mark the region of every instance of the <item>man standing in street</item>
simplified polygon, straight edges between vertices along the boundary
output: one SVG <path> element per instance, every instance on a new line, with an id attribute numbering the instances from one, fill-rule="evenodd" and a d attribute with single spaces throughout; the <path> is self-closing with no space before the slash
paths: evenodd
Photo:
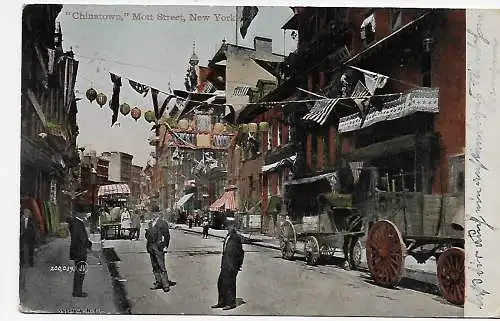
<path id="1" fill-rule="evenodd" d="M 165 292 L 169 292 L 170 285 L 174 285 L 174 282 L 169 281 L 165 263 L 165 252 L 169 245 L 170 237 L 168 223 L 161 218 L 161 214 L 158 206 L 153 206 L 153 220 L 149 222 L 148 228 L 145 235 L 147 241 L 146 246 L 147 251 L 150 255 L 152 267 L 155 279 L 155 283 L 151 288 L 152 290 L 161 289 Z"/>
<path id="2" fill-rule="evenodd" d="M 70 225 L 71 240 L 70 249 L 70 259 L 74 261 L 75 267 L 73 286 L 73 297 L 86 297 L 89 295 L 82 291 L 84 278 L 87 271 L 87 250 L 91 250 L 92 244 L 88 237 L 88 234 L 85 225 L 85 214 L 79 206 L 76 206 Z"/>
<path id="3" fill-rule="evenodd" d="M 136 210 L 132 217 L 133 236 L 136 240 L 139 240 L 140 234 L 141 224 L 141 220 L 138 209 Z"/>
<path id="4" fill-rule="evenodd" d="M 34 249 L 36 241 L 36 228 L 35 223 L 32 217 L 32 213 L 30 209 L 24 208 L 21 216 L 20 237 L 20 262 L 21 266 L 24 266 L 25 262 L 26 249 L 27 249 L 28 255 L 29 264 L 32 268 L 34 265 Z"/>
<path id="5" fill-rule="evenodd" d="M 237 275 L 241 268 L 244 257 L 244 250 L 243 252 L 241 237 L 236 231 L 234 218 L 228 217 L 225 224 L 228 230 L 228 233 L 224 241 L 221 265 L 221 269 L 217 283 L 218 293 L 218 303 L 211 308 L 223 308 L 223 310 L 228 310 L 236 308 L 236 281 Z"/>

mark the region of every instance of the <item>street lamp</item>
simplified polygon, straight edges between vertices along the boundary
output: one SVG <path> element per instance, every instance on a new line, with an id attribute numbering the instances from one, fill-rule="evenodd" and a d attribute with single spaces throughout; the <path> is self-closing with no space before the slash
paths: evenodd
<path id="1" fill-rule="evenodd" d="M 92 206 L 91 221 L 92 219 L 91 226 L 91 233 L 96 233 L 97 224 L 96 223 L 96 219 L 97 217 L 95 209 L 95 192 L 97 181 L 97 173 L 96 169 L 92 166 L 90 173 L 90 181 L 92 193 Z"/>

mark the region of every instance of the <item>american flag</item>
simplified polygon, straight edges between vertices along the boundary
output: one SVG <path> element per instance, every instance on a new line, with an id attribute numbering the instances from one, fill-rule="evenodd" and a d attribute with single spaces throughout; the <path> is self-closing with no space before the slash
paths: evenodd
<path id="1" fill-rule="evenodd" d="M 251 87 L 245 86 L 239 86 L 234 89 L 233 96 L 245 96 L 247 95 L 250 88 Z"/>
<path id="2" fill-rule="evenodd" d="M 349 165 L 351 169 L 353 175 L 354 183 L 357 184 L 359 180 L 360 173 L 363 168 L 363 162 L 350 162 Z"/>
<path id="3" fill-rule="evenodd" d="M 358 81 L 356 86 L 355 87 L 351 96 L 358 107 L 360 111 L 361 115 L 361 118 L 364 119 L 366 114 L 369 100 L 370 99 L 366 97 L 371 95 L 369 91 L 364 84 L 360 81 Z M 355 99 L 357 98 L 355 97 L 365 97 L 365 98 Z"/>
<path id="4" fill-rule="evenodd" d="M 215 91 L 216 90 L 213 84 L 209 81 L 207 81 L 204 86 L 202 90 L 203 93 L 211 93 Z"/>

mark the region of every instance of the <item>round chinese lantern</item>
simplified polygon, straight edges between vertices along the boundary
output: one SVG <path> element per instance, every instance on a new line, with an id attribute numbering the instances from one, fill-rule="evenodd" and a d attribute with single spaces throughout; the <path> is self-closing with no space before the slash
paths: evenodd
<path id="1" fill-rule="evenodd" d="M 92 88 L 91 88 L 87 90 L 86 94 L 87 100 L 88 98 L 91 103 L 95 100 L 97 96 L 97 92 Z"/>
<path id="2" fill-rule="evenodd" d="M 120 108 L 120 112 L 125 116 L 129 114 L 130 112 L 130 108 L 131 110 L 130 106 L 126 103 L 122 103 L 124 104 L 121 104 Z"/>
<path id="3" fill-rule="evenodd" d="M 99 93 L 96 98 L 97 103 L 101 106 L 99 107 L 101 107 L 106 103 L 107 99 L 106 95 L 102 94 L 104 93 Z"/>
<path id="4" fill-rule="evenodd" d="M 150 123 L 154 121 L 155 121 L 155 115 L 153 111 L 149 110 L 144 113 L 144 117 L 147 122 Z"/>
<path id="5" fill-rule="evenodd" d="M 141 111 L 138 107 L 134 107 L 131 111 L 130 114 L 131 112 L 131 117 L 135 120 L 137 121 L 140 117 L 141 115 Z"/>
<path id="6" fill-rule="evenodd" d="M 179 128 L 184 130 L 188 129 L 189 125 L 189 123 L 187 119 L 181 119 L 178 124 L 179 124 Z"/>
<path id="7" fill-rule="evenodd" d="M 260 122 L 258 126 L 258 130 L 261 132 L 264 132 L 268 130 L 269 126 L 268 122 Z"/>
<path id="8" fill-rule="evenodd" d="M 240 132 L 243 133 L 247 133 L 249 132 L 249 128 L 248 124 L 241 124 L 240 127 Z"/>
<path id="9" fill-rule="evenodd" d="M 253 133 L 257 132 L 257 124 L 255 123 L 250 123 L 248 124 L 249 132 L 252 133 Z"/>

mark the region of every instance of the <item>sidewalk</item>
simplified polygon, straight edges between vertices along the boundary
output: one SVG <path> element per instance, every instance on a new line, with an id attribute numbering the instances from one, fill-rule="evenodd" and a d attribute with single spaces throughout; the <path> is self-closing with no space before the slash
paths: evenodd
<path id="1" fill-rule="evenodd" d="M 88 298 L 72 298 L 73 275 L 73 261 L 69 261 L 69 252 L 70 238 L 55 238 L 50 240 L 45 244 L 39 247 L 35 253 L 35 267 L 20 267 L 19 285 L 20 299 L 19 311 L 25 313 L 72 313 L 95 314 L 114 314 L 118 313 L 113 300 L 113 288 L 106 265 L 102 265 L 100 235 L 92 234 L 88 236 L 92 242 L 92 250 L 88 256 L 88 270 L 84 282 L 84 291 L 88 293 Z"/>
<path id="2" fill-rule="evenodd" d="M 271 236 L 264 235 L 258 232 L 252 232 L 252 233 L 237 231 L 243 238 L 243 243 L 251 244 L 271 249 L 280 250 L 279 239 Z M 175 224 L 173 228 L 179 229 L 184 231 L 198 234 L 202 234 L 202 227 L 192 227 L 190 230 L 187 224 Z M 218 230 L 210 228 L 209 231 L 209 235 L 215 237 L 224 239 L 227 234 L 227 230 Z M 297 247 L 297 252 L 302 255 L 303 244 L 304 243 L 298 242 Z"/>
<path id="3" fill-rule="evenodd" d="M 407 257 L 405 261 L 405 273 L 406 277 L 427 283 L 434 284 L 437 282 L 436 275 L 436 262 L 434 258 L 430 258 L 426 263 L 420 264 L 412 257 Z M 258 232 L 250 233 L 240 232 L 238 233 L 244 237 L 244 243 L 256 245 L 281 251 L 279 244 L 279 240 L 280 239 L 264 235 Z M 202 227 L 192 227 L 190 230 L 187 224 L 174 224 L 175 228 L 188 232 L 200 234 L 202 233 Z M 227 235 L 227 230 L 219 230 L 209 229 L 209 235 L 214 237 L 223 238 Z M 296 253 L 300 255 L 304 255 L 304 243 L 297 240 Z M 363 248 L 362 252 L 361 267 L 365 269 L 368 269 L 365 252 Z M 342 251 L 337 250 L 334 256 L 342 258 L 343 254 Z"/>

